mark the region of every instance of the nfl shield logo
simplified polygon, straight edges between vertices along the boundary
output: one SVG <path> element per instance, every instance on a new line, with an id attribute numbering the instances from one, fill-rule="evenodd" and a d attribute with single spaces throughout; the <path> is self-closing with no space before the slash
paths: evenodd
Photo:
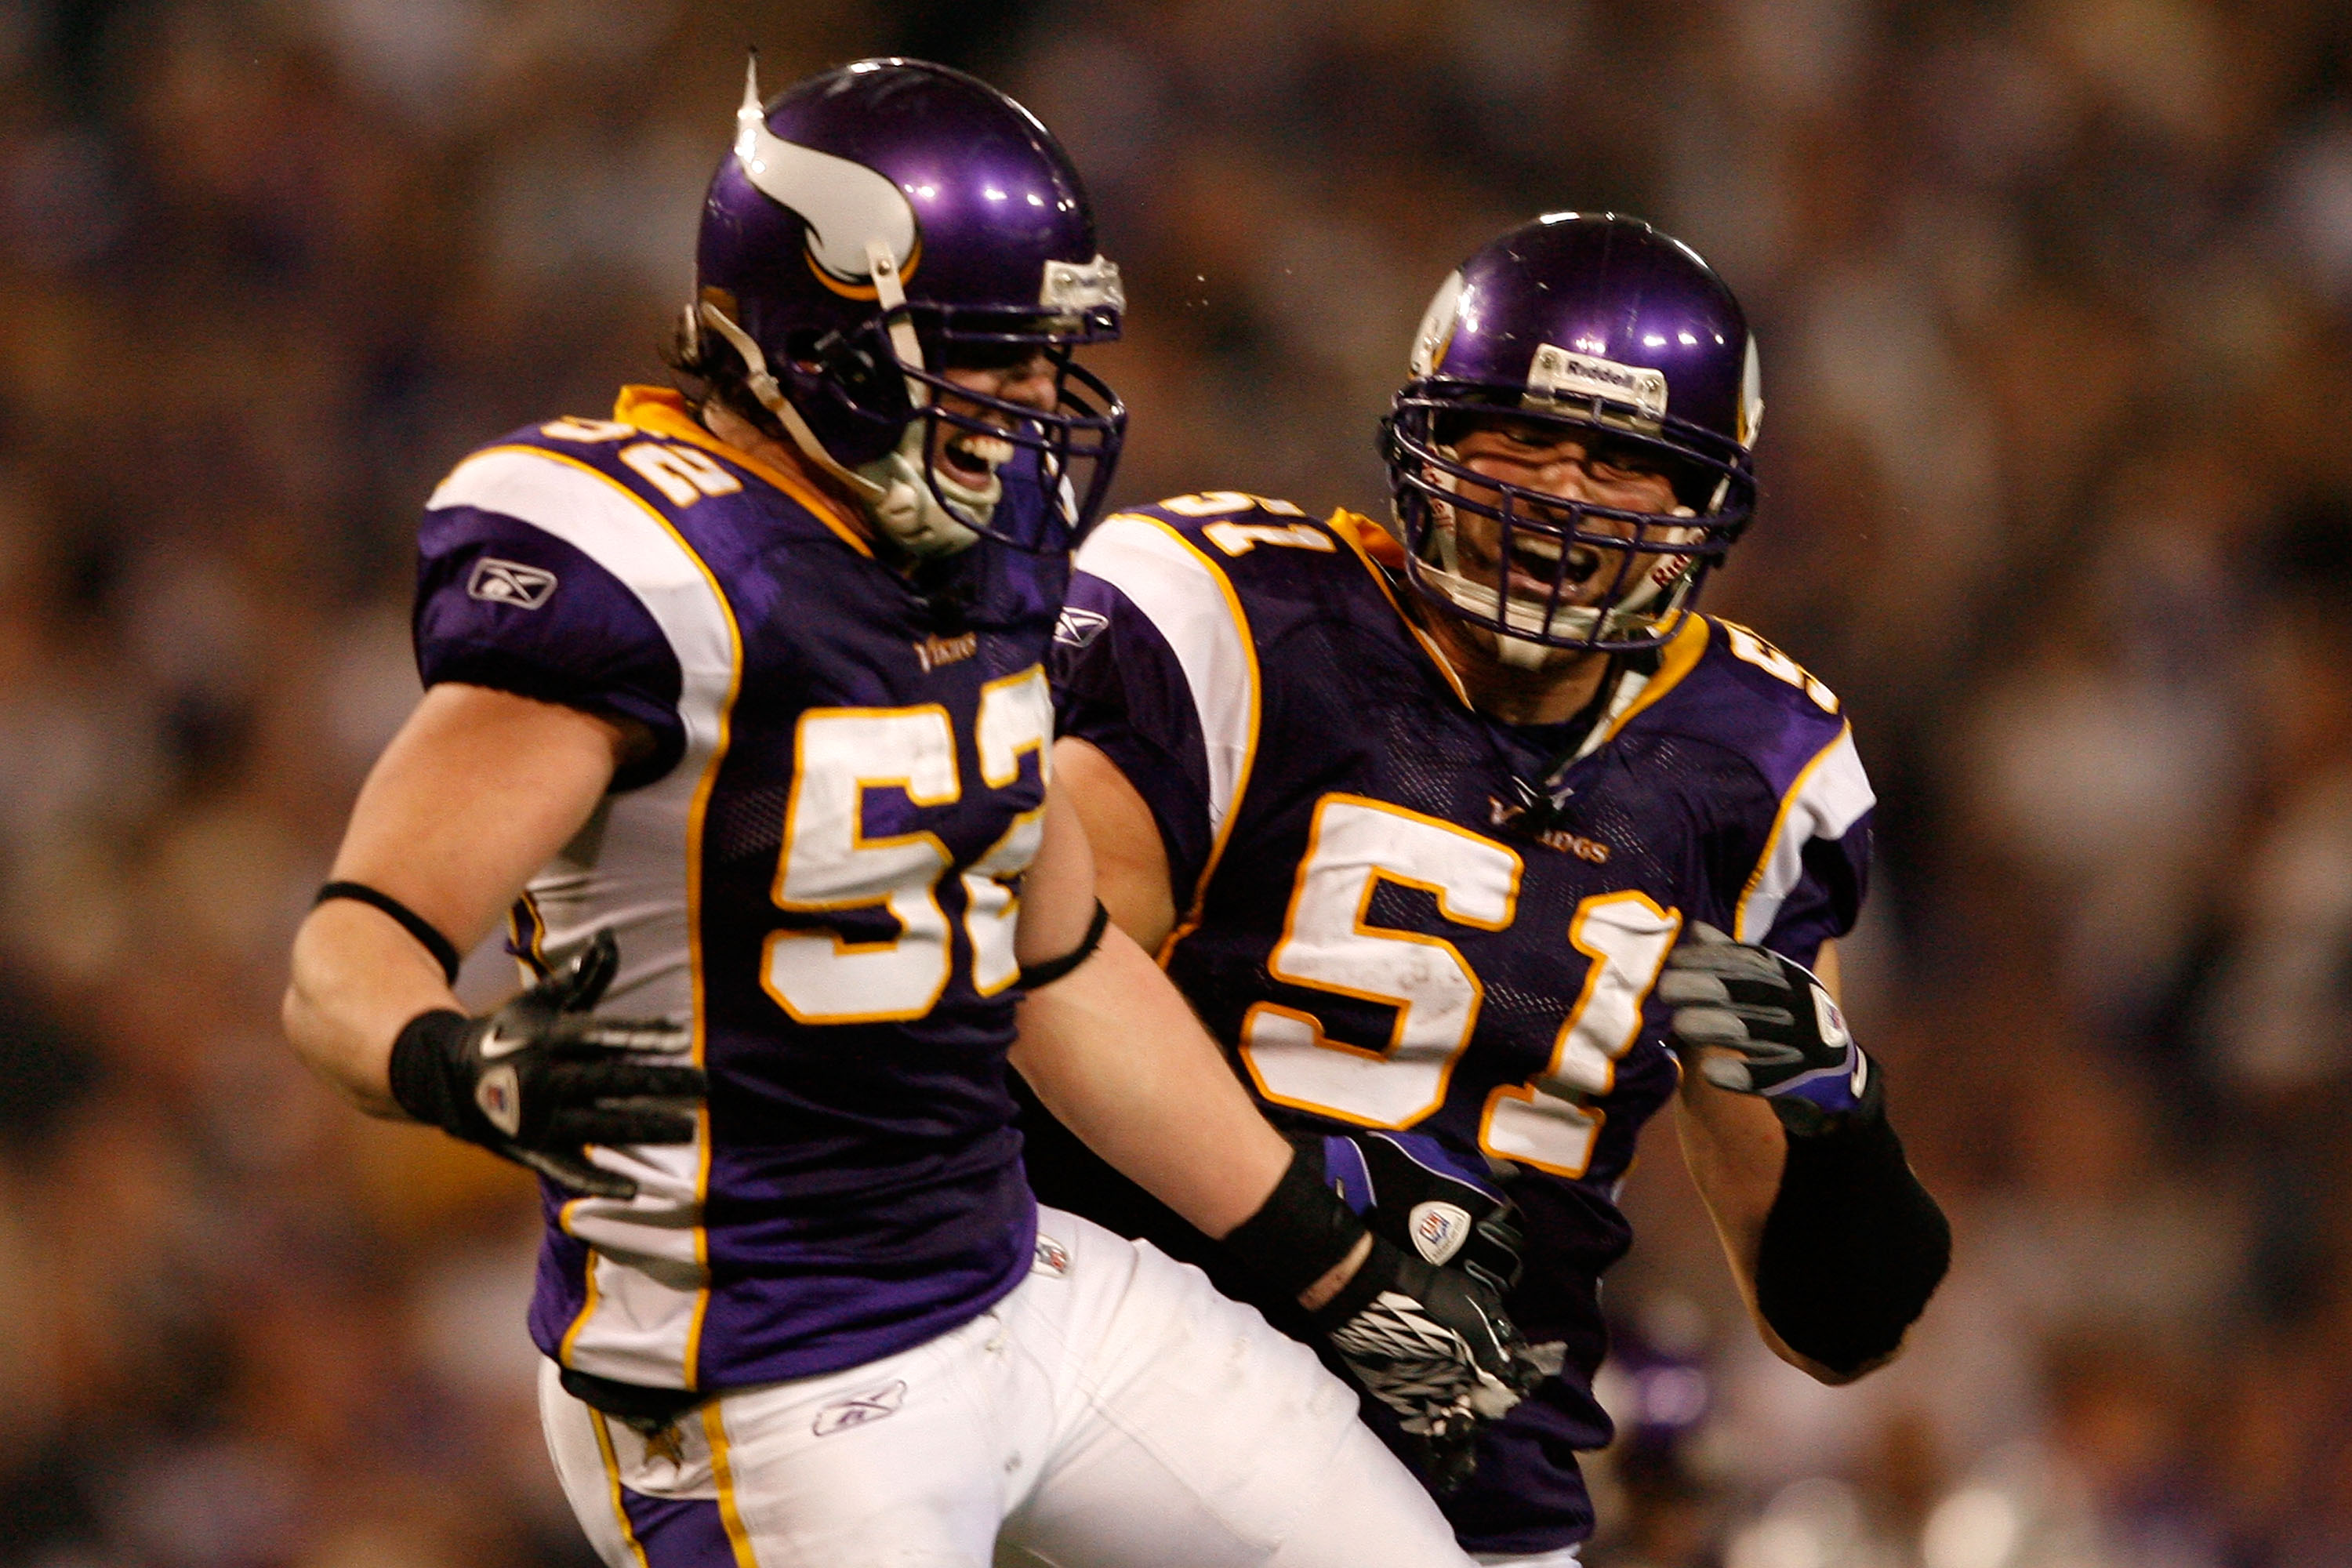
<path id="1" fill-rule="evenodd" d="M 1445 1264 L 1458 1252 L 1470 1233 L 1473 1219 L 1466 1210 L 1456 1205 L 1433 1200 L 1415 1205 L 1408 1215 L 1408 1231 L 1419 1254 L 1434 1266 Z"/>

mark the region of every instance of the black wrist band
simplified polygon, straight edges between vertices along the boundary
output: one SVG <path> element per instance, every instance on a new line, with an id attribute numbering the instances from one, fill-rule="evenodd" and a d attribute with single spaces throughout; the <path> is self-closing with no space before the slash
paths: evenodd
<path id="1" fill-rule="evenodd" d="M 1088 929 L 1079 943 L 1066 954 L 1032 965 L 1022 966 L 1017 984 L 1024 990 L 1035 990 L 1061 979 L 1086 962 L 1097 949 L 1109 921 L 1107 909 L 1097 899 Z"/>
<path id="2" fill-rule="evenodd" d="M 313 907 L 336 900 L 348 900 L 369 905 L 392 918 L 425 949 L 442 968 L 446 981 L 453 985 L 461 967 L 461 957 L 454 944 L 434 926 L 392 896 L 364 884 L 352 881 L 329 881 L 315 895 Z"/>
<path id="3" fill-rule="evenodd" d="M 1297 1296 L 1340 1263 L 1367 1232 L 1364 1223 L 1334 1191 L 1323 1184 L 1319 1152 L 1295 1146 L 1291 1162 L 1261 1208 L 1223 1239 L 1225 1251 L 1255 1280 L 1268 1300 L 1294 1304 Z"/>
<path id="4" fill-rule="evenodd" d="M 1928 1300 L 1949 1264 L 1950 1230 L 1943 1213 L 1909 1168 L 1900 1139 L 1885 1116 L 1874 1061 L 1864 1107 L 1825 1120 L 1818 1130 L 1790 1137 L 1781 1181 L 1759 1245 L 1756 1282 L 1758 1309 L 1788 1346 L 1843 1375 L 1859 1373 L 1892 1353 Z"/>
<path id="5" fill-rule="evenodd" d="M 389 1086 L 393 1098 L 407 1114 L 423 1123 L 451 1129 L 457 1125 L 446 1070 L 451 1037 L 467 1027 L 471 1020 L 453 1009 L 433 1009 L 410 1019 L 395 1038 L 388 1065 Z"/>

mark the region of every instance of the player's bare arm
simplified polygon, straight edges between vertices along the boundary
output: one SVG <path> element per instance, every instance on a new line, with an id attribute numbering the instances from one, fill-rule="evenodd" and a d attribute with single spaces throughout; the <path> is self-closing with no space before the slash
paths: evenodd
<path id="1" fill-rule="evenodd" d="M 1222 1239 L 1263 1205 L 1291 1160 L 1291 1146 L 1259 1114 L 1180 994 L 1115 921 L 1093 955 L 1061 980 L 1033 992 L 1024 1004 L 1012 1059 L 1047 1105 L 1096 1151 L 1207 1235 Z M 1026 966 L 1044 963 L 1079 946 L 1095 910 L 1094 870 L 1087 837 L 1064 784 L 1049 796 L 1045 841 L 1026 877 L 1015 951 Z M 1368 1237 L 1352 1250 L 1343 1268 L 1320 1287 L 1319 1306 L 1369 1247 Z"/>
<path id="2" fill-rule="evenodd" d="M 1092 847 L 1096 891 L 1116 924 L 1147 952 L 1157 952 L 1174 927 L 1177 916 L 1168 857 L 1148 804 L 1116 764 L 1087 741 L 1066 737 L 1055 742 L 1055 763 L 1059 795 L 1073 805 Z"/>
<path id="3" fill-rule="evenodd" d="M 332 869 L 333 880 L 372 887 L 401 903 L 465 952 L 488 935 L 529 878 L 586 823 L 624 755 L 644 742 L 607 718 L 489 689 L 453 683 L 433 687 L 381 757 L 361 792 Z M 403 1115 L 389 1090 L 386 1069 L 395 1035 L 424 1011 L 458 1005 L 436 962 L 421 943 L 385 911 L 353 900 L 334 900 L 315 908 L 298 933 L 282 1016 L 290 1042 L 307 1063 L 370 1115 Z"/>
<path id="4" fill-rule="evenodd" d="M 635 1180 L 599 1167 L 586 1154 L 588 1143 L 680 1142 L 691 1136 L 703 1075 L 672 1056 L 688 1043 L 685 1028 L 666 1020 L 623 1022 L 588 1016 L 618 965 L 611 936 L 602 933 L 569 964 L 489 1015 L 468 1018 L 451 992 L 458 954 L 478 942 L 529 876 L 581 830 L 621 764 L 648 750 L 651 740 L 635 727 L 491 689 L 450 682 L 430 689 L 364 785 L 331 879 L 297 939 L 283 1021 L 299 1055 L 368 1114 L 423 1121 L 546 1175 L 573 1192 L 627 1198 Z"/>

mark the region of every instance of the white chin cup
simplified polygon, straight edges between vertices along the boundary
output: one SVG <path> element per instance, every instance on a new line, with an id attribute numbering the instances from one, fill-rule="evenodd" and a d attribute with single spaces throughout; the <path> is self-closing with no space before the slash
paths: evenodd
<path id="1" fill-rule="evenodd" d="M 938 492 L 925 479 L 921 467 L 929 439 L 929 421 L 919 418 L 908 424 L 897 448 L 880 458 L 859 466 L 856 472 L 875 488 L 861 496 L 869 516 L 887 537 L 910 554 L 928 557 L 951 554 L 971 547 L 990 522 L 1003 493 L 1002 481 L 992 472 L 985 488 L 972 488 L 934 464 L 930 473 Z M 958 510 L 952 512 L 940 503 L 942 496 Z"/>

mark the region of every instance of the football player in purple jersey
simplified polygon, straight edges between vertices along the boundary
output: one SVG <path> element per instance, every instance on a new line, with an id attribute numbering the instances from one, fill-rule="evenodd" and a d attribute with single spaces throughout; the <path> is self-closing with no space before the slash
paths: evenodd
<path id="1" fill-rule="evenodd" d="M 1762 1334 L 1781 1355 L 1828 1382 L 1848 1381 L 1893 1356 L 1944 1271 L 1949 1233 L 1886 1121 L 1881 1075 L 1853 1042 L 1835 1004 L 1832 941 L 1853 926 L 1864 888 L 1873 795 L 1835 695 L 1757 634 L 1693 609 L 1701 583 L 1750 520 L 1760 395 L 1756 348 L 1737 300 L 1694 252 L 1645 224 L 1612 215 L 1551 214 L 1481 248 L 1436 293 L 1412 350 L 1412 374 L 1382 429 L 1397 527 L 1221 490 L 1111 516 L 1084 544 L 1056 641 L 1057 776 L 1087 825 L 1107 907 L 1180 983 L 1257 1098 L 1350 1203 L 1397 1245 L 1490 1279 L 1556 1373 L 1432 1480 L 1462 1542 L 1483 1561 L 1567 1563 L 1593 1525 L 1575 1456 L 1612 1436 L 1591 1384 L 1605 1347 L 1598 1285 L 1632 1238 L 1614 1200 L 1644 1121 L 1673 1099 L 1685 1152 Z M 1031 1173 L 1042 1194 L 1181 1250 L 1187 1243 L 1155 1205 L 1033 1116 Z"/>
<path id="2" fill-rule="evenodd" d="M 1123 300 L 1067 157 L 1027 111 L 981 82 L 921 62 L 882 60 L 815 76 L 763 105 L 752 86 L 709 195 L 678 360 L 704 395 L 628 387 L 609 418 L 562 418 L 520 430 L 462 460 L 426 504 L 414 630 L 426 695 L 367 781 L 322 899 L 298 937 L 285 1021 L 299 1051 L 366 1110 L 430 1122 L 540 1173 L 547 1226 L 531 1316 L 550 1447 L 583 1527 L 612 1568 L 987 1563 L 1001 1545 L 1066 1564 L 1415 1565 L 1465 1561 L 1430 1499 L 1355 1418 L 1355 1395 L 1312 1355 L 1160 1253 L 1036 1204 L 1024 1177 L 1007 1056 L 1088 1142 L 1220 1244 L 1264 1298 L 1312 1314 L 1328 1347 L 1435 1446 L 1455 1448 L 1519 1397 L 1518 1342 L 1488 1286 L 1380 1237 L 1250 1103 L 1171 984 L 1100 910 L 1084 829 L 1049 783 L 1052 711 L 1044 662 L 1067 581 L 1069 548 L 1099 507 L 1125 416 L 1072 353 L 1117 331 Z M 486 1016 L 467 1016 L 449 991 L 458 958 L 507 911 L 530 988 Z"/>

